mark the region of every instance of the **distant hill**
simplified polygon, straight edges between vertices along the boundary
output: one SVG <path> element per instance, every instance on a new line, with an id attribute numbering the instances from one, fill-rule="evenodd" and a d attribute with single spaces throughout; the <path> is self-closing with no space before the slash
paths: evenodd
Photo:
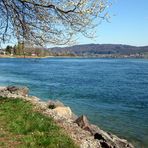
<path id="1" fill-rule="evenodd" d="M 51 54 L 60 55 L 65 55 L 82 56 L 91 56 L 112 55 L 116 55 L 120 56 L 125 55 L 142 55 L 146 53 L 147 55 L 148 51 L 148 46 L 139 46 L 141 47 L 127 45 L 115 44 L 87 44 L 83 45 L 78 45 L 67 47 L 56 47 L 48 49 L 48 50 Z"/>

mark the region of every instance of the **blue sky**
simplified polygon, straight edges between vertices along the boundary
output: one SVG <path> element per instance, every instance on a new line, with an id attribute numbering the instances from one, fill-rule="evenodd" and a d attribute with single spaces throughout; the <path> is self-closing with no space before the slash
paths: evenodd
<path id="1" fill-rule="evenodd" d="M 99 44 L 105 43 L 122 44 L 126 44 L 140 46 L 148 45 L 148 0 L 112 0 L 113 4 L 109 11 L 110 17 L 111 15 L 110 23 L 104 22 L 100 25 L 97 28 L 97 38 L 93 40 L 82 38 L 79 41 L 80 44 L 91 43 L 101 43 Z"/>

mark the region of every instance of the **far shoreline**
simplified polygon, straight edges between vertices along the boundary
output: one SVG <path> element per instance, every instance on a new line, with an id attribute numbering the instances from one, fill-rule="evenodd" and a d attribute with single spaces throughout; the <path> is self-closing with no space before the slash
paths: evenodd
<path id="1" fill-rule="evenodd" d="M 8 55 L 0 55 L 0 58 L 20 58 L 24 59 L 22 58 L 26 59 L 24 58 L 29 59 L 37 59 L 52 58 L 81 58 L 86 59 L 88 58 L 93 59 L 98 58 L 103 59 L 107 58 L 105 59 L 148 59 L 147 57 L 132 55 L 133 56 L 127 55 L 105 55 L 91 56 L 30 56 L 18 55 L 14 56 Z"/>

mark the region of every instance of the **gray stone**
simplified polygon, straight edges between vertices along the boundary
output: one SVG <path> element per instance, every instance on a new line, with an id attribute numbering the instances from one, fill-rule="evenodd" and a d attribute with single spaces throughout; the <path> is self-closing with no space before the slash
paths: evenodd
<path id="1" fill-rule="evenodd" d="M 112 148 L 109 144 L 103 141 L 104 142 L 101 141 L 100 143 L 102 148 Z"/>
<path id="2" fill-rule="evenodd" d="M 15 86 L 9 86 L 8 85 L 7 90 L 12 93 L 17 91 L 19 88 Z"/>
<path id="3" fill-rule="evenodd" d="M 90 127 L 89 122 L 86 116 L 85 115 L 81 115 L 83 116 L 78 117 L 74 122 L 78 124 L 78 126 L 79 126 L 83 129 L 89 131 L 90 131 Z"/>
<path id="4" fill-rule="evenodd" d="M 69 119 L 72 117 L 72 112 L 70 108 L 68 107 L 57 107 L 54 109 L 53 110 L 58 116 L 63 117 Z"/>
<path id="5" fill-rule="evenodd" d="M 27 87 L 20 87 L 12 86 L 8 86 L 7 89 L 10 93 L 15 94 L 22 96 L 28 96 L 29 90 Z"/>
<path id="6" fill-rule="evenodd" d="M 50 109 L 53 109 L 57 107 L 64 107 L 64 104 L 58 100 L 53 101 L 55 100 L 49 100 L 47 103 L 47 104 Z"/>
<path id="7" fill-rule="evenodd" d="M 97 140 L 100 144 L 101 145 L 97 145 L 101 148 L 134 148 L 131 144 L 126 141 L 128 140 L 118 138 L 118 137 L 110 133 L 108 133 L 102 130 L 98 127 L 95 125 L 90 124 L 86 116 L 82 115 L 82 116 L 78 118 L 73 122 L 78 123 L 76 124 L 84 130 L 87 131 L 89 131 L 91 135 L 92 135 L 94 140 Z M 92 142 L 93 144 L 93 141 Z"/>
<path id="8" fill-rule="evenodd" d="M 0 91 L 4 91 L 8 88 L 7 87 L 0 86 Z"/>
<path id="9" fill-rule="evenodd" d="M 108 133 L 102 130 L 98 127 L 94 125 L 90 125 L 90 130 L 92 134 L 93 134 L 95 139 L 99 140 L 102 147 L 105 148 L 134 148 L 134 146 L 127 141 L 128 140 L 122 139 L 120 138 L 115 135 L 114 135 L 110 133 Z"/>

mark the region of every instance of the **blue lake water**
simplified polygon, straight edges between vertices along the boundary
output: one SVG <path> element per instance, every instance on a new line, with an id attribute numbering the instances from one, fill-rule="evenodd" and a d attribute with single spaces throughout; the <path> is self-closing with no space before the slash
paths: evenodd
<path id="1" fill-rule="evenodd" d="M 133 143 L 139 148 L 148 148 L 148 60 L 140 59 L 86 59 L 64 58 L 49 58 L 45 59 L 0 59 L 0 86 L 9 85 L 13 85 L 26 86 L 30 88 L 30 94 L 40 97 L 44 100 L 51 99 L 59 99 L 67 105 L 71 107 L 74 112 L 78 115 L 84 114 L 88 117 L 91 122 L 96 124 L 100 126 L 103 130 L 109 131 L 119 136 L 127 139 Z"/>

